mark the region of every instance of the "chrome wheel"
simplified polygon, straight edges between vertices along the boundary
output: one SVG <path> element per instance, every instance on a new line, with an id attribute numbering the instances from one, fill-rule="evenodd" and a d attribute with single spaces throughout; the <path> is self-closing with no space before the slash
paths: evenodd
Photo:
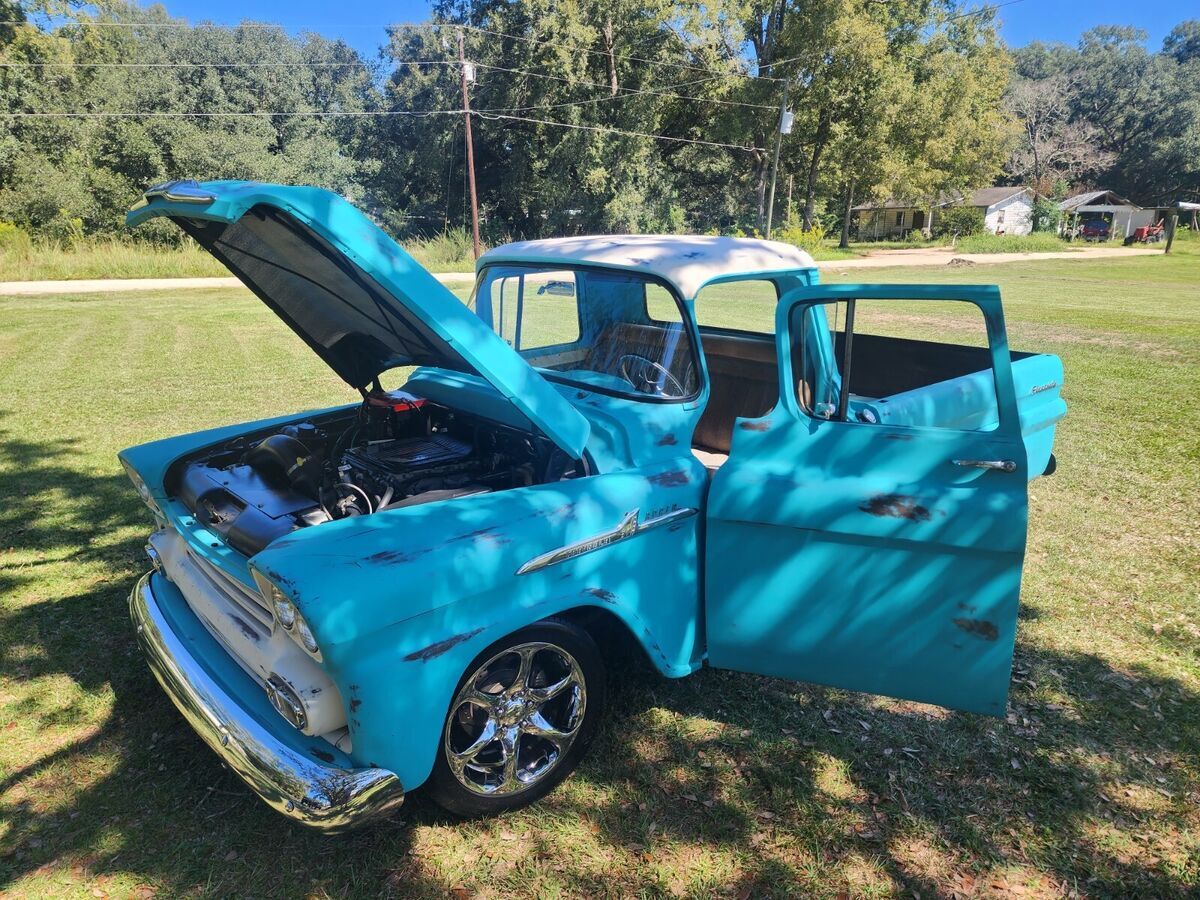
<path id="1" fill-rule="evenodd" d="M 492 657 L 467 678 L 453 701 L 444 736 L 445 754 L 450 769 L 460 784 L 471 792 L 484 796 L 510 795 L 530 788 L 542 781 L 568 753 L 578 734 L 586 711 L 586 685 L 580 665 L 570 653 L 553 643 L 527 642 L 508 648 Z"/>

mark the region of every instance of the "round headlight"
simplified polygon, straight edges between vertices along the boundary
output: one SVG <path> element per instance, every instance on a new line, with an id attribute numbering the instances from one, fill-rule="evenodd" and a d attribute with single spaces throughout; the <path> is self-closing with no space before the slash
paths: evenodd
<path id="1" fill-rule="evenodd" d="M 294 626 L 297 615 L 294 605 L 277 589 L 273 589 L 272 593 L 272 597 L 275 615 L 280 624 L 286 629 L 290 629 Z"/>
<path id="2" fill-rule="evenodd" d="M 317 653 L 318 647 L 316 640 L 306 622 L 299 620 L 297 627 L 297 634 L 304 648 L 309 652 L 313 654 Z"/>

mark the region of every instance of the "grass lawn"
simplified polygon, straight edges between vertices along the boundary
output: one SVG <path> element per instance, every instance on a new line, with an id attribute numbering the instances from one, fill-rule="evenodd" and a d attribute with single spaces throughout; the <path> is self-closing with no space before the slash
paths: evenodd
<path id="1" fill-rule="evenodd" d="M 0 281 L 66 280 L 191 277 L 227 277 L 230 273 L 207 252 L 190 242 L 174 247 L 95 238 L 69 246 L 47 241 L 14 240 L 10 246 L 0 245 Z M 427 239 L 417 239 L 404 242 L 404 246 L 420 263 L 432 272 L 472 272 L 474 267 L 469 234 L 457 230 Z"/>
<path id="2" fill-rule="evenodd" d="M 880 281 L 998 281 L 1005 293 L 1012 345 L 1063 356 L 1070 413 L 1058 432 L 1059 473 L 1034 483 L 1023 606 L 1009 716 L 1002 721 L 758 677 L 707 670 L 677 683 L 639 672 L 614 680 L 610 714 L 584 767 L 539 806 L 496 820 L 460 824 L 415 795 L 396 820 L 369 832 L 331 839 L 299 831 L 255 800 L 197 739 L 158 688 L 137 652 L 125 605 L 129 586 L 146 567 L 141 548 L 151 522 L 114 457 L 120 448 L 152 438 L 350 399 L 346 388 L 248 292 L 224 290 L 0 299 L 0 895 L 37 897 L 260 896 L 863 896 L 1195 896 L 1200 889 L 1200 571 L 1197 422 L 1200 414 L 1200 250 L 1193 243 L 1171 258 L 1039 262 L 970 269 L 873 270 L 859 275 Z"/>

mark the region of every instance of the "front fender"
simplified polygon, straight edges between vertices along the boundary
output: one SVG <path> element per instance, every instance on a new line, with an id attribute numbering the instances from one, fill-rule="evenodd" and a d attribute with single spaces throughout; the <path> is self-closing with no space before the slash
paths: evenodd
<path id="1" fill-rule="evenodd" d="M 699 667 L 702 648 L 697 570 L 698 514 L 707 473 L 690 455 L 652 469 L 615 473 L 392 511 L 349 522 L 326 525 L 279 540 L 252 563 L 293 598 L 316 635 L 326 667 L 345 698 L 356 760 L 370 761 L 397 773 L 405 785 L 415 787 L 428 777 L 451 695 L 472 660 L 489 644 L 540 619 L 568 609 L 590 606 L 609 610 L 627 625 L 662 673 L 679 677 Z M 521 575 L 517 571 L 546 552 L 604 535 L 636 511 L 639 526 L 674 511 L 666 522 Z"/>

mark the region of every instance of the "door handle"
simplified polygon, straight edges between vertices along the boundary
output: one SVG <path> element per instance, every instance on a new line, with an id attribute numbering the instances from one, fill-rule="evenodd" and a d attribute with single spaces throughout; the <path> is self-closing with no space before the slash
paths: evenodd
<path id="1" fill-rule="evenodd" d="M 1010 473 L 1015 471 L 1017 468 L 1016 462 L 1009 460 L 978 460 L 956 459 L 952 462 L 958 466 L 977 468 L 988 470 L 996 470 Z"/>

